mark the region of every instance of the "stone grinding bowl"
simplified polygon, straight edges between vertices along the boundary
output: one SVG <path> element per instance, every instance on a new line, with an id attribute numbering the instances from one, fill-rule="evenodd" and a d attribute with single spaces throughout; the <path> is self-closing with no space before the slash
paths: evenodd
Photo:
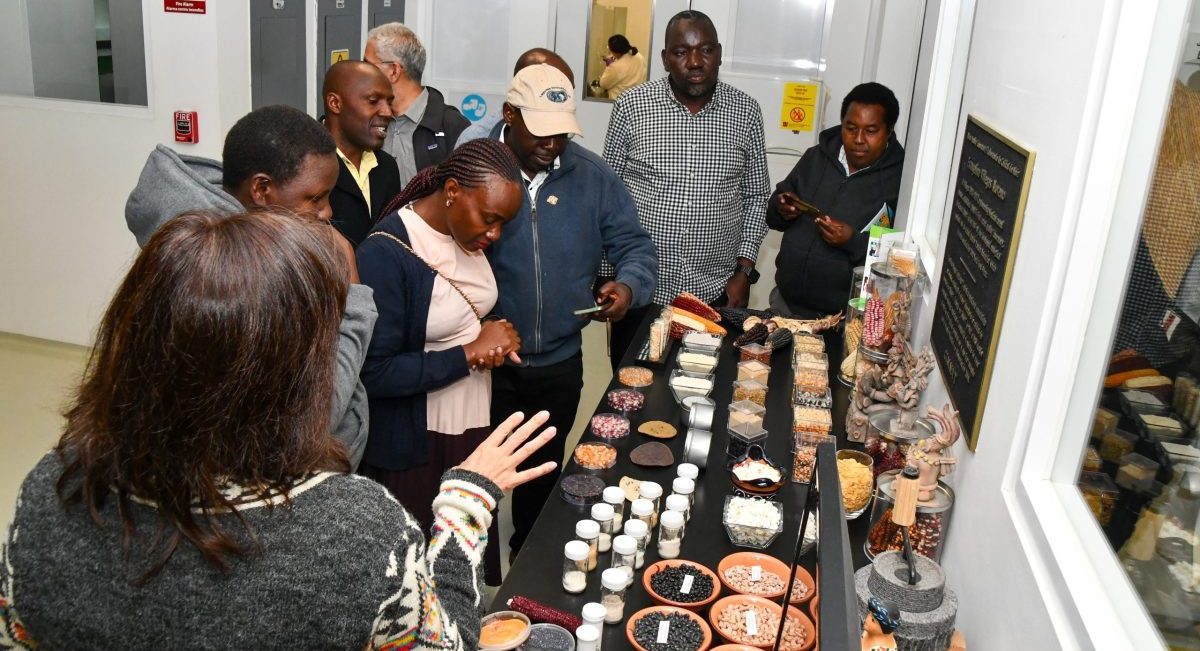
<path id="1" fill-rule="evenodd" d="M 656 562 L 645 568 L 642 577 L 643 589 L 655 604 L 697 612 L 702 610 L 717 599 L 722 584 L 716 574 L 706 567 L 695 562 L 682 559 L 669 559 Z M 684 566 L 709 577 L 713 584 L 713 589 L 711 594 L 703 600 L 692 603 L 677 602 L 663 597 L 654 591 L 651 582 L 653 575 L 666 568 Z"/>
<path id="2" fill-rule="evenodd" d="M 760 649 L 769 649 L 773 648 L 773 642 L 760 645 L 753 645 L 727 636 L 717 625 L 721 614 L 727 607 L 735 605 L 755 604 L 779 616 L 781 609 L 780 605 L 763 598 L 747 595 L 732 595 L 721 599 L 714 603 L 709 613 L 709 618 L 713 632 L 727 643 L 747 646 Z M 798 619 L 805 632 L 806 643 L 798 649 L 789 647 L 780 651 L 812 651 L 816 643 L 816 632 L 813 622 L 799 609 L 793 606 L 788 606 L 788 617 Z"/>
<path id="3" fill-rule="evenodd" d="M 645 616 L 654 613 L 661 613 L 667 615 L 674 613 L 681 613 L 699 625 L 702 633 L 702 641 L 696 651 L 707 651 L 712 643 L 713 633 L 707 622 L 697 614 L 689 610 L 672 606 L 652 606 L 638 611 L 628 618 L 625 626 L 626 636 L 629 642 L 636 651 L 647 651 L 647 649 L 638 643 L 634 636 L 635 623 Z M 717 590 L 714 585 L 714 592 Z"/>

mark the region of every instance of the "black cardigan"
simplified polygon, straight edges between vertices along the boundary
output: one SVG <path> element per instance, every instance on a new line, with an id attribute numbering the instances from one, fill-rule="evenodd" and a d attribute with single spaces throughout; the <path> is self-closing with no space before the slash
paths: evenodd
<path id="1" fill-rule="evenodd" d="M 392 156 L 381 150 L 375 152 L 379 164 L 369 173 L 371 198 L 370 209 L 345 162 L 339 156 L 339 175 L 336 185 L 329 196 L 333 214 L 332 223 L 356 248 L 378 222 L 384 207 L 403 190 L 400 180 L 397 162 Z"/>

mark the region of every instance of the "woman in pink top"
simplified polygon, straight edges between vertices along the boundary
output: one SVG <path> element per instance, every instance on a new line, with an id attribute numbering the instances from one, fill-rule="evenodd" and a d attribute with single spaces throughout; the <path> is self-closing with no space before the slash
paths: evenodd
<path id="1" fill-rule="evenodd" d="M 379 315 L 362 375 L 370 406 L 370 434 L 360 472 L 382 483 L 428 527 L 433 516 L 425 506 L 436 495 L 442 472 L 461 463 L 487 436 L 490 430 L 491 368 L 517 356 L 521 340 L 509 322 L 484 319 L 496 303 L 497 285 L 483 250 L 500 236 L 501 229 L 520 209 L 523 191 L 518 164 L 508 148 L 494 140 L 473 141 L 456 150 L 447 160 L 418 174 L 384 212 L 385 216 L 356 251 L 362 282 L 373 288 Z M 487 545 L 487 583 L 499 585 L 499 545 Z"/>

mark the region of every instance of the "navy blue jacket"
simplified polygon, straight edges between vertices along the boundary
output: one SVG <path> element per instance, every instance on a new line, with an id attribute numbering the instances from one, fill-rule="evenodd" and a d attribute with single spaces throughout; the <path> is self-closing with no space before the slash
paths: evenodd
<path id="1" fill-rule="evenodd" d="M 653 241 L 638 221 L 636 205 L 624 184 L 601 157 L 570 141 L 560 156 L 560 167 L 552 170 L 538 191 L 535 206 L 525 191 L 520 213 L 504 227 L 500 239 L 486 250 L 498 284 L 499 296 L 494 313 L 512 322 L 522 339 L 521 358 L 529 366 L 544 366 L 564 361 L 581 351 L 581 331 L 590 320 L 574 315 L 573 311 L 596 304 L 592 289 L 603 255 L 616 267 L 615 279 L 629 286 L 632 291 L 631 308 L 646 305 L 654 292 L 657 258 Z M 506 123 L 499 122 L 489 136 L 497 140 Z"/>
<path id="2" fill-rule="evenodd" d="M 369 433 L 363 463 L 389 470 L 403 470 L 426 463 L 428 459 L 426 393 L 449 384 L 469 374 L 469 367 L 462 345 L 442 351 L 425 352 L 426 326 L 436 272 L 386 236 L 366 237 L 355 251 L 361 282 L 373 289 L 379 315 L 360 375 L 368 396 L 370 422 Z M 381 220 L 374 230 L 389 233 L 411 245 L 411 241 L 397 210 Z"/>

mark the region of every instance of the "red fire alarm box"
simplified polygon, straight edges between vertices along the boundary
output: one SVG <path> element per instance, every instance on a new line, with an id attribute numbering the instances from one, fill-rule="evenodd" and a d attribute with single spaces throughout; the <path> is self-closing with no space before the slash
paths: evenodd
<path id="1" fill-rule="evenodd" d="M 195 144 L 199 141 L 197 111 L 175 111 L 174 118 L 175 142 Z"/>

